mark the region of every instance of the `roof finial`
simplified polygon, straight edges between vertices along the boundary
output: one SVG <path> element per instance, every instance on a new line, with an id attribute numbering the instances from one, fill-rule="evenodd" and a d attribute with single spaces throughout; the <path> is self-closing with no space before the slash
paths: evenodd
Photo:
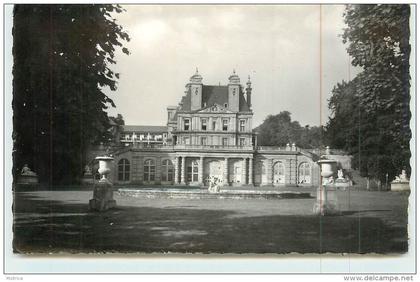
<path id="1" fill-rule="evenodd" d="M 236 74 L 236 72 L 234 68 L 233 70 L 233 74 Z"/>
<path id="2" fill-rule="evenodd" d="M 196 67 L 196 74 L 198 74 L 198 67 Z"/>

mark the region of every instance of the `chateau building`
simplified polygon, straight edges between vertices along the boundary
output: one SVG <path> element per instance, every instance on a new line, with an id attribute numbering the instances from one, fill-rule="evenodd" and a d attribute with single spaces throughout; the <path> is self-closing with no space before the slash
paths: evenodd
<path id="1" fill-rule="evenodd" d="M 319 157 L 312 152 L 297 147 L 293 144 L 285 147 L 259 147 L 257 137 L 252 130 L 252 86 L 249 76 L 245 87 L 241 85 L 239 76 L 234 72 L 229 76 L 227 85 L 204 85 L 202 77 L 197 70 L 186 85 L 185 92 L 178 106 L 167 107 L 167 126 L 124 126 L 120 141 L 126 146 L 114 153 L 115 173 L 112 177 L 114 183 L 149 185 L 157 184 L 168 185 L 207 185 L 207 179 L 212 176 L 222 179 L 225 185 L 253 185 L 258 186 L 269 185 L 280 186 L 284 185 L 303 186 L 317 185 L 319 180 L 319 168 L 315 161 Z"/>

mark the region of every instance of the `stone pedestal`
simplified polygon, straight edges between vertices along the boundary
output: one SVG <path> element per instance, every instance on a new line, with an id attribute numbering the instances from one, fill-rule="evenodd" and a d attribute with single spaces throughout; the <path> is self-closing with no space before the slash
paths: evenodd
<path id="1" fill-rule="evenodd" d="M 391 182 L 391 191 L 410 191 L 410 189 L 409 182 Z"/>
<path id="2" fill-rule="evenodd" d="M 83 176 L 81 180 L 83 185 L 89 185 L 94 184 L 94 178 L 92 174 L 87 174 L 83 175 Z"/>
<path id="3" fill-rule="evenodd" d="M 38 184 L 38 176 L 36 175 L 21 175 L 18 177 L 17 184 L 22 185 L 34 185 Z"/>
<path id="4" fill-rule="evenodd" d="M 391 182 L 391 191 L 410 191 L 409 180 L 407 177 L 406 171 L 402 169 L 402 173 L 398 176 L 396 176 L 395 180 Z"/>
<path id="5" fill-rule="evenodd" d="M 317 162 L 320 165 L 321 175 L 322 176 L 321 183 L 317 190 L 317 198 L 313 208 L 313 212 L 322 216 L 327 215 L 333 215 L 340 214 L 336 190 L 334 186 L 334 181 L 333 176 L 336 170 L 337 162 L 333 160 L 323 159 Z"/>
<path id="6" fill-rule="evenodd" d="M 322 186 L 317 188 L 317 197 L 316 202 L 314 206 L 313 211 L 315 214 L 319 214 L 323 216 L 326 215 L 337 215 L 341 214 L 338 201 L 337 192 L 336 188 L 331 186 Z"/>
<path id="7" fill-rule="evenodd" d="M 111 163 L 114 159 L 111 157 L 105 156 L 101 156 L 96 158 L 99 162 L 99 167 L 98 171 L 102 177 L 98 183 L 94 184 L 93 198 L 89 202 L 90 210 L 101 211 L 105 211 L 112 208 L 116 207 L 116 202 L 113 198 L 113 192 L 112 188 L 113 186 L 109 180 L 105 177 L 111 172 Z"/>
<path id="8" fill-rule="evenodd" d="M 116 206 L 116 202 L 113 198 L 113 192 L 112 188 L 113 186 L 110 182 L 101 180 L 97 183 L 94 186 L 93 198 L 89 201 L 89 204 L 90 210 L 101 211 L 105 211 L 109 209 L 113 208 Z"/>

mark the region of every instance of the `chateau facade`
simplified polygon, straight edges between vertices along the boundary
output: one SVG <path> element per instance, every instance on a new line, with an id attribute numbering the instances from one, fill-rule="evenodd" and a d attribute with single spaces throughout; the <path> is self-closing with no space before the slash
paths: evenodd
<path id="1" fill-rule="evenodd" d="M 265 186 L 263 185 L 280 186 L 290 185 L 297 186 L 306 186 L 319 185 L 319 169 L 316 163 L 318 156 L 312 152 L 298 148 L 294 144 L 283 147 L 259 147 L 257 136 L 252 130 L 252 86 L 249 77 L 245 87 L 240 84 L 240 79 L 235 72 L 228 78 L 228 84 L 223 86 L 204 85 L 202 77 L 197 70 L 186 85 L 185 93 L 178 106 L 167 107 L 167 127 L 124 126 L 120 141 L 125 146 L 115 153 L 113 182 L 119 184 L 162 185 L 190 185 L 197 186 L 208 185 L 207 180 L 211 175 L 223 180 L 224 185 L 237 186 L 246 185 Z"/>

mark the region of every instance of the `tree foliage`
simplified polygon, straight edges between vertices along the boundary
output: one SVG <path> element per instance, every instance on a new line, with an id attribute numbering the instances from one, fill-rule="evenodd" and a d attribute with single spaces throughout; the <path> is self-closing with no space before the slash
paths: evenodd
<path id="1" fill-rule="evenodd" d="M 292 121 L 290 112 L 286 111 L 283 111 L 276 115 L 269 115 L 260 126 L 258 126 L 255 130 L 258 134 L 258 144 L 262 146 L 284 146 L 288 143 L 290 144 L 295 143 L 298 147 L 305 148 L 318 148 L 323 145 L 323 129 L 320 127 L 306 125 L 305 127 L 302 127 L 298 121 Z"/>
<path id="2" fill-rule="evenodd" d="M 115 107 L 113 100 L 102 91 L 106 87 L 116 91 L 119 74 L 111 70 L 111 65 L 116 63 L 115 54 L 117 48 L 121 48 L 124 53 L 129 54 L 128 50 L 123 46 L 123 42 L 129 40 L 129 36 L 116 22 L 112 17 L 112 13 L 120 13 L 124 11 L 119 5 L 15 5 L 14 11 L 13 42 L 14 65 L 13 70 L 13 124 L 14 150 L 13 155 L 15 176 L 25 162 L 38 173 L 40 180 L 52 184 L 72 182 L 78 178 L 83 170 L 86 149 L 90 144 L 106 140 L 106 133 L 110 124 L 105 110 L 110 106 Z"/>
<path id="3" fill-rule="evenodd" d="M 410 171 L 409 161 L 410 157 L 409 143 L 411 136 L 409 122 L 411 117 L 409 108 L 410 94 L 409 60 L 410 54 L 409 35 L 409 23 L 410 9 L 409 5 L 347 5 L 344 15 L 346 26 L 343 36 L 343 42 L 348 44 L 347 50 L 352 58 L 352 64 L 363 69 L 352 81 L 337 84 L 333 90 L 329 105 L 332 114 L 327 126 L 327 135 L 332 145 L 346 150 L 355 156 L 355 167 L 360 169 L 362 175 L 384 180 L 387 173 L 391 178 L 403 169 Z"/>

